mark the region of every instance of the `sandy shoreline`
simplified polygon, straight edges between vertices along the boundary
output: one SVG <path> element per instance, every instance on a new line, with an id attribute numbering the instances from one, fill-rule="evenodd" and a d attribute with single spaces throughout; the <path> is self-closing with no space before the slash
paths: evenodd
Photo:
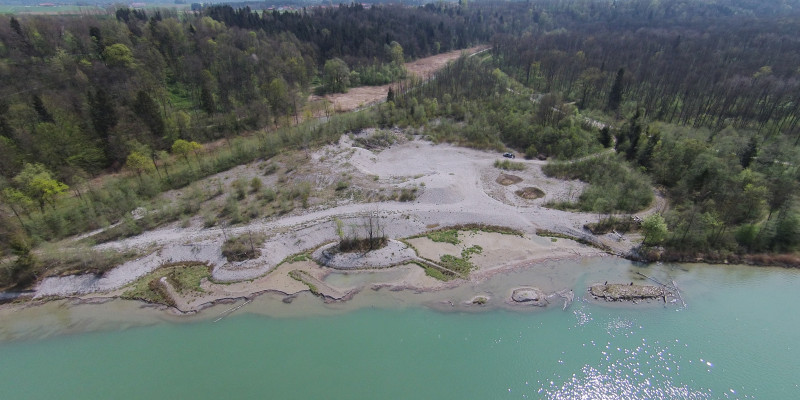
<path id="1" fill-rule="evenodd" d="M 472 260 L 476 267 L 467 280 L 460 278 L 445 282 L 427 276 L 422 268 L 415 264 L 405 263 L 391 267 L 379 267 L 375 269 L 349 269 L 339 270 L 321 266 L 311 260 L 283 263 L 267 274 L 256 279 L 231 283 L 215 283 L 205 279 L 201 286 L 204 292 L 183 295 L 163 281 L 176 305 L 150 304 L 146 305 L 176 315 L 191 315 L 221 304 L 228 304 L 255 299 L 267 293 L 282 297 L 284 302 L 290 302 L 302 293 L 312 293 L 308 285 L 289 276 L 291 271 L 302 271 L 316 287 L 321 301 L 328 303 L 349 301 L 363 291 L 400 291 L 418 294 L 449 290 L 461 287 L 475 287 L 496 276 L 526 270 L 538 265 L 570 261 L 576 262 L 608 255 L 602 251 L 561 238 L 562 245 L 543 250 L 546 246 L 529 238 L 497 233 L 461 231 L 459 235 L 465 237 L 464 247 L 478 245 L 486 248 L 486 252 L 480 254 Z M 64 297 L 76 305 L 98 304 L 119 299 L 124 289 Z M 426 260 L 437 255 L 453 253 L 455 245 L 434 242 L 424 237 L 408 240 L 425 250 L 421 252 Z M 326 280 L 330 275 L 354 276 L 373 274 L 374 279 L 366 279 L 354 284 L 331 283 Z M 528 244 L 528 248 L 519 248 L 522 243 Z M 503 240 L 507 242 L 505 246 L 497 244 Z M 530 257 L 531 252 L 538 253 L 535 257 Z"/>

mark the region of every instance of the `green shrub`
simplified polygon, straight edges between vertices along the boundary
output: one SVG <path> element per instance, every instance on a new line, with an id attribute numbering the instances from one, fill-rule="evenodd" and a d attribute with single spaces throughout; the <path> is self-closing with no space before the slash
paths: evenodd
<path id="1" fill-rule="evenodd" d="M 257 177 L 253 177 L 250 182 L 250 189 L 251 193 L 257 193 L 262 188 L 263 184 L 263 182 Z"/>

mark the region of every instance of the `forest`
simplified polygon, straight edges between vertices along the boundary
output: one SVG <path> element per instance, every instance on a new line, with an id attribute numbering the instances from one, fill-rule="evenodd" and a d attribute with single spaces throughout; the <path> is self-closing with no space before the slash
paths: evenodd
<path id="1" fill-rule="evenodd" d="M 540 1 L 439 3 L 413 7 L 393 5 L 365 7 L 359 4 L 281 12 L 218 5 L 191 12 L 119 8 L 103 16 L 0 16 L 0 190 L 2 194 L 0 244 L 8 277 L 15 282 L 32 262 L 31 251 L 38 244 L 114 224 L 164 191 L 184 187 L 208 175 L 289 149 L 325 143 L 350 130 L 370 126 L 407 126 L 423 130 L 429 139 L 488 149 L 513 148 L 529 157 L 569 160 L 605 151 L 609 154 L 573 164 L 552 164 L 548 174 L 585 180 L 591 185 L 576 203 L 549 206 L 597 212 L 606 217 L 641 210 L 653 200 L 652 186 L 671 204 L 662 216 L 668 233 L 642 251 L 657 249 L 661 259 L 727 259 L 733 255 L 796 252 L 800 243 L 799 181 L 800 91 L 800 4 L 796 1 L 647 1 L 544 0 Z M 395 83 L 385 103 L 357 114 L 336 116 L 323 126 L 304 123 L 328 107 L 308 102 L 309 94 L 346 90 L 350 85 Z M 401 62 L 482 43 L 493 48 L 480 57 L 458 59 L 429 82 L 406 80 Z M 155 218 L 129 223 L 131 234 L 198 211 L 192 204 L 183 204 Z M 221 138 L 223 146 L 203 146 Z"/>

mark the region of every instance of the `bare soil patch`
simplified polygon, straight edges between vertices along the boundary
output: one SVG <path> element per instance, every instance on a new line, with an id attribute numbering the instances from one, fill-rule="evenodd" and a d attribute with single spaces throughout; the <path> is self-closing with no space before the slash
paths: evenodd
<path id="1" fill-rule="evenodd" d="M 329 101 L 336 112 L 347 112 L 385 100 L 391 84 L 379 86 L 363 86 L 349 89 L 347 93 L 338 93 L 321 96 L 313 95 L 309 97 L 309 101 L 318 101 L 323 98 Z M 464 52 L 468 54 L 472 54 L 477 52 L 486 48 L 486 46 L 477 46 L 472 48 L 461 50 L 457 50 L 420 59 L 404 64 L 409 73 L 423 79 L 428 79 L 438 70 L 445 66 L 448 62 L 457 59 Z"/>
<path id="2" fill-rule="evenodd" d="M 523 178 L 522 178 L 518 176 L 506 174 L 500 174 L 497 179 L 496 182 L 502 185 L 507 186 L 518 183 L 523 181 Z"/>
<path id="3" fill-rule="evenodd" d="M 408 72 L 424 79 L 430 78 L 435 72 L 445 66 L 450 61 L 458 58 L 462 53 L 473 54 L 488 47 L 486 46 L 478 46 L 467 49 L 461 50 L 456 50 L 416 60 L 405 64 Z"/>
<path id="4" fill-rule="evenodd" d="M 544 197 L 545 193 L 541 189 L 534 187 L 525 187 L 525 188 L 515 191 L 515 194 L 525 199 L 529 200 L 533 200 Z"/>

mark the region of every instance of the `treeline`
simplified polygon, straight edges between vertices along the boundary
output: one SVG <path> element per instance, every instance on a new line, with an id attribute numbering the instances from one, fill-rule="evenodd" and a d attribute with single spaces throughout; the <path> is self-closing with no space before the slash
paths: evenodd
<path id="1" fill-rule="evenodd" d="M 661 2 L 632 1 L 612 3 L 578 3 L 561 9 L 559 29 L 542 34 L 529 34 L 522 37 L 499 35 L 493 39 L 495 54 L 516 78 L 538 91 L 559 93 L 585 109 L 600 109 L 630 117 L 639 106 L 647 117 L 678 124 L 720 130 L 726 127 L 754 129 L 763 135 L 786 134 L 800 140 L 800 40 L 796 33 L 800 28 L 797 9 L 771 13 L 756 7 L 746 14 L 738 12 L 743 2 L 730 2 L 713 7 L 701 2 Z M 761 17 L 752 17 L 752 12 L 763 13 Z M 616 87 L 616 96 L 609 93 Z"/>
<path id="2" fill-rule="evenodd" d="M 612 143 L 619 156 L 644 173 L 665 193 L 670 206 L 664 215 L 669 232 L 654 244 L 663 245 L 665 259 L 688 260 L 700 256 L 723 261 L 730 254 L 796 251 L 800 245 L 800 214 L 798 210 L 800 117 L 800 41 L 795 32 L 800 30 L 797 2 L 764 2 L 729 1 L 712 3 L 683 1 L 669 2 L 636 1 L 607 3 L 603 2 L 569 1 L 525 6 L 534 21 L 528 34 L 499 34 L 492 40 L 494 62 L 510 75 L 537 92 L 553 93 L 607 121 L 617 121 L 599 134 L 603 144 Z M 577 207 L 588 209 L 615 203 L 613 198 L 603 199 L 602 193 L 619 193 L 619 190 L 589 191 L 584 193 Z M 591 160 L 582 179 L 594 180 L 600 160 Z"/>
<path id="3" fill-rule="evenodd" d="M 40 17 L 20 18 L 0 16 L 0 53 L 3 67 L 0 71 L 0 157 L 3 177 L 12 178 L 34 161 L 44 164 L 58 179 L 69 184 L 75 179 L 85 179 L 109 168 L 120 168 L 133 151 L 157 158 L 160 151 L 169 150 L 176 139 L 204 141 L 234 135 L 242 130 L 259 128 L 300 111 L 309 85 L 317 70 L 313 47 L 288 34 L 272 35 L 232 28 L 210 18 L 196 15 L 166 15 L 164 11 L 149 13 L 137 10 L 119 9 L 114 17 Z"/>
<path id="4" fill-rule="evenodd" d="M 327 8 L 309 8 L 299 12 L 264 11 L 260 14 L 247 7 L 235 9 L 227 5 L 214 6 L 203 9 L 203 13 L 229 26 L 252 30 L 261 30 L 269 34 L 285 32 L 291 33 L 300 40 L 312 44 L 318 50 L 316 54 L 318 63 L 338 57 L 351 66 L 372 64 L 375 59 L 387 63 L 392 61 L 389 45 L 393 42 L 399 43 L 408 57 L 413 59 L 467 47 L 473 44 L 489 41 L 493 27 L 484 17 L 481 9 L 465 9 L 448 3 L 430 4 L 420 7 L 411 7 L 396 5 L 373 6 L 367 9 L 358 3 Z"/>
<path id="5" fill-rule="evenodd" d="M 375 6 L 365 10 L 360 4 L 296 13 L 264 12 L 260 14 L 224 6 L 208 7 L 201 13 L 178 13 L 174 10 L 146 11 L 121 8 L 111 16 L 0 16 L 0 175 L 7 179 L 15 177 L 31 161 L 41 162 L 57 179 L 68 184 L 76 177 L 86 178 L 111 168 L 120 168 L 133 151 L 150 157 L 169 149 L 176 139 L 207 141 L 286 122 L 287 117 L 298 121 L 304 112 L 314 112 L 306 102 L 309 91 L 324 74 L 324 63 L 337 58 L 345 62 L 349 84 L 381 84 L 404 77 L 404 70 L 398 67 L 404 58 L 414 58 L 469 45 L 489 38 L 488 27 L 472 20 L 478 11 L 462 12 L 458 6 L 444 4 L 424 7 Z"/>
<path id="6" fill-rule="evenodd" d="M 668 209 L 662 210 L 667 230 L 659 239 L 652 238 L 647 244 L 664 246 L 664 254 L 651 253 L 647 256 L 678 260 L 693 260 L 699 256 L 719 261 L 735 255 L 796 251 L 800 245 L 800 213 L 798 199 L 800 192 L 800 149 L 789 135 L 761 135 L 756 131 L 728 126 L 718 131 L 657 121 L 646 117 L 642 106 L 614 127 L 602 127 L 554 95 L 530 96 L 524 88 L 494 66 L 503 60 L 462 57 L 439 72 L 434 79 L 407 87 L 400 86 L 391 95 L 391 101 L 379 107 L 379 122 L 385 125 L 404 124 L 422 127 L 422 131 L 435 141 L 447 141 L 469 146 L 500 149 L 511 146 L 531 156 L 552 156 L 558 158 L 573 158 L 597 152 L 606 147 L 614 150 L 615 156 L 591 156 L 579 162 L 551 163 L 545 171 L 556 177 L 584 180 L 590 184 L 575 203 L 553 203 L 553 207 L 597 212 L 604 216 L 639 211 L 653 205 L 653 186 L 667 198 Z M 597 117 L 610 119 L 614 117 L 594 112 Z M 610 87 L 607 96 L 614 92 Z"/>

